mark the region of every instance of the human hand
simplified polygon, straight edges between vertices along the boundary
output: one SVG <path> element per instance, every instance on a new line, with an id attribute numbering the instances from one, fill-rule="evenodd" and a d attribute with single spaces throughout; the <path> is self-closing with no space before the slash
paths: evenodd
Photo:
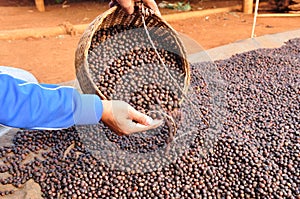
<path id="1" fill-rule="evenodd" d="M 111 0 L 109 4 L 110 7 L 112 7 L 116 5 L 116 4 L 120 4 L 125 10 L 128 14 L 132 14 L 134 11 L 134 2 L 138 1 L 140 0 Z M 143 0 L 143 3 L 152 9 L 156 15 L 161 16 L 161 14 L 155 1 L 156 0 Z"/>
<path id="2" fill-rule="evenodd" d="M 102 122 L 118 135 L 129 135 L 133 133 L 138 132 L 149 130 L 159 126 L 164 122 L 161 120 L 154 120 L 150 117 L 136 110 L 131 106 L 127 103 L 123 101 L 115 100 L 107 101 L 109 100 L 102 100 L 103 105 Z"/>

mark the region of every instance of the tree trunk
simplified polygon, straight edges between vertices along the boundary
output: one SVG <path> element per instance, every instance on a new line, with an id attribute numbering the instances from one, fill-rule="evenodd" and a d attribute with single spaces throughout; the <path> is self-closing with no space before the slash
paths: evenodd
<path id="1" fill-rule="evenodd" d="M 36 7 L 38 11 L 43 12 L 45 11 L 44 0 L 35 0 Z"/>

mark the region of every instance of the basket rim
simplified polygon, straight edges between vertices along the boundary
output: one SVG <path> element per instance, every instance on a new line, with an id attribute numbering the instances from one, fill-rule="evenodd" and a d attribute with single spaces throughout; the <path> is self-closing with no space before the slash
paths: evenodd
<path id="1" fill-rule="evenodd" d="M 90 63 L 88 62 L 89 50 L 91 46 L 92 42 L 92 39 L 95 34 L 96 31 L 100 30 L 100 26 L 106 18 L 115 12 L 119 10 L 121 12 L 126 12 L 118 5 L 116 5 L 103 13 L 97 16 L 89 25 L 86 29 L 84 33 L 85 34 L 89 34 L 87 40 L 84 42 L 86 42 L 82 57 L 83 59 L 82 67 L 84 68 L 87 74 L 87 77 L 86 77 L 95 91 L 97 95 L 99 95 L 102 100 L 106 100 L 108 99 L 101 91 L 96 85 L 91 77 L 91 74 L 89 68 Z M 182 63 L 182 68 L 184 72 L 185 77 L 184 82 L 184 86 L 180 88 L 184 93 L 184 94 L 187 93 L 190 83 L 190 75 L 191 77 L 189 63 L 187 60 L 186 50 L 185 47 L 180 39 L 177 31 L 169 24 L 168 24 L 166 20 L 159 16 L 154 13 L 151 13 L 151 17 L 158 21 L 166 26 L 168 30 L 172 32 L 172 37 L 176 42 L 176 43 L 179 47 L 180 54 L 180 58 Z M 180 103 L 185 99 L 181 96 L 182 99 L 178 102 Z M 147 7 L 146 7 L 146 9 L 151 9 Z"/>

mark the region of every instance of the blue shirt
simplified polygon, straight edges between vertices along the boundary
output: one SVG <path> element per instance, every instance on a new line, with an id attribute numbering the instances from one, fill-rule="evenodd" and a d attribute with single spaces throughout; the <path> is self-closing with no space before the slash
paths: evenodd
<path id="1" fill-rule="evenodd" d="M 29 83 L 0 72 L 0 124 L 7 126 L 20 128 L 33 129 L 52 129 L 67 128 L 74 125 L 97 124 L 101 118 L 103 110 L 103 106 L 101 100 L 97 95 L 81 94 L 73 87 L 62 86 L 50 84 L 43 84 Z"/>

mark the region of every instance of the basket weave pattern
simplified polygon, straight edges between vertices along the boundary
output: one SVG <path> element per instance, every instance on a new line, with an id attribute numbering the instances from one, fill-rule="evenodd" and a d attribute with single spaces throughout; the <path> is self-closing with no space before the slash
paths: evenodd
<path id="1" fill-rule="evenodd" d="M 76 51 L 75 60 L 76 75 L 78 79 L 81 88 L 84 93 L 93 94 L 97 94 L 103 99 L 107 99 L 99 89 L 94 83 L 91 77 L 89 67 L 88 58 L 89 50 L 91 46 L 92 39 L 94 35 L 98 30 L 105 29 L 112 27 L 116 25 L 129 26 L 133 26 L 143 28 L 143 23 L 140 10 L 136 10 L 133 15 L 128 15 L 121 7 L 115 6 L 96 18 L 94 20 L 87 28 L 80 40 Z M 189 84 L 190 76 L 190 72 L 189 65 L 187 61 L 184 47 L 177 34 L 172 28 L 171 26 L 167 24 L 164 20 L 153 13 L 151 9 L 145 8 L 145 12 L 143 13 L 147 27 L 155 27 L 155 35 L 158 35 L 162 41 L 166 41 L 170 40 L 175 41 L 176 52 L 181 58 L 179 65 L 185 73 L 185 77 L 184 88 L 180 88 L 185 91 L 186 91 Z M 167 29 L 168 34 L 165 33 Z"/>

